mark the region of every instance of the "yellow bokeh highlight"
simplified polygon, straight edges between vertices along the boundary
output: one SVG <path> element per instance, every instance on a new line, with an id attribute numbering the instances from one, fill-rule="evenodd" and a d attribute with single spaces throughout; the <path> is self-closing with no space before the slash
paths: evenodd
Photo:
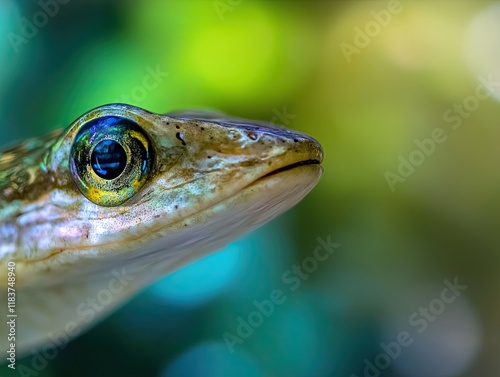
<path id="1" fill-rule="evenodd" d="M 214 24 L 194 36 L 188 52 L 187 64 L 197 76 L 214 89 L 225 94 L 244 91 L 253 91 L 262 87 L 267 84 L 266 80 L 277 54 L 278 31 L 275 27 L 271 18 L 264 10 L 257 7 L 250 7 L 245 12 L 245 17 L 233 18 L 227 15 L 227 21 Z"/>

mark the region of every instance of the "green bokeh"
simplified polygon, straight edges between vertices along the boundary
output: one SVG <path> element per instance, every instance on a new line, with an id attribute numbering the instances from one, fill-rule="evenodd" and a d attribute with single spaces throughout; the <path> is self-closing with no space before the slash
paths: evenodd
<path id="1" fill-rule="evenodd" d="M 380 343 L 393 341 L 399 332 L 409 329 L 408 316 L 440 295 L 444 280 L 457 278 L 469 287 L 455 306 L 451 306 L 392 363 L 382 376 L 406 376 L 409 369 L 436 361 L 423 351 L 430 348 L 444 366 L 458 368 L 454 376 L 498 375 L 497 345 L 499 268 L 498 235 L 500 200 L 498 102 L 491 95 L 454 130 L 443 118 L 445 112 L 475 93 L 479 75 L 488 76 L 471 68 L 464 43 L 474 16 L 495 4 L 488 2 L 408 2 L 367 43 L 346 59 L 341 43 L 355 44 L 356 33 L 374 21 L 373 12 L 386 10 L 389 2 L 177 0 L 169 1 L 69 1 L 31 38 L 15 48 L 9 39 L 8 32 L 21 33 L 19 17 L 32 18 L 41 8 L 35 1 L 0 1 L 0 113 L 2 117 L 0 136 L 3 145 L 65 126 L 89 109 L 109 102 L 123 101 L 158 112 L 190 108 L 212 108 L 242 117 L 273 121 L 314 136 L 325 148 L 325 174 L 317 188 L 294 209 L 236 245 L 249 256 L 229 289 L 193 309 L 158 303 L 146 291 L 121 310 L 62 350 L 38 376 L 170 376 L 169 367 L 188 368 L 177 359 L 199 345 L 222 342 L 222 333 L 236 327 L 238 317 L 251 312 L 254 300 L 264 300 L 274 288 L 282 287 L 281 275 L 293 264 L 313 255 L 319 237 L 331 236 L 342 247 L 316 270 L 288 300 L 232 356 L 220 355 L 219 343 L 207 351 L 207 363 L 219 361 L 219 376 L 231 376 L 224 366 L 244 376 L 238 365 L 248 366 L 248 375 L 314 377 L 364 375 L 364 359 L 373 360 L 381 352 Z M 442 128 L 448 137 L 392 191 L 384 174 L 398 172 L 400 158 L 407 159 L 436 128 Z M 145 90 L 143 82 L 152 71 L 161 72 L 154 89 Z M 499 35 L 492 33 L 480 42 L 493 45 Z M 459 368 L 455 357 L 471 360 Z M 292 118 L 278 118 L 285 110 Z M 199 376 L 186 368 L 186 376 Z M 31 356 L 21 361 L 29 366 Z"/>

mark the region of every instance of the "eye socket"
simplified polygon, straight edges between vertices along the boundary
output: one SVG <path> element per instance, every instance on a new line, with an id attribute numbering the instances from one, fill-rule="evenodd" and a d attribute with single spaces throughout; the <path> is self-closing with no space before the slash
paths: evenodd
<path id="1" fill-rule="evenodd" d="M 142 128 L 130 119 L 116 116 L 106 116 L 93 119 L 81 127 L 72 146 L 70 156 L 70 166 L 74 181 L 84 196 L 94 203 L 103 206 L 117 206 L 127 201 L 141 189 L 147 180 L 153 166 L 153 148 L 149 138 Z"/>

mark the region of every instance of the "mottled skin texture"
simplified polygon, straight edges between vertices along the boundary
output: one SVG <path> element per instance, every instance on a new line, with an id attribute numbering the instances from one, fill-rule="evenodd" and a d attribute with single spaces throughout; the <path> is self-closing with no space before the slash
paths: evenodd
<path id="1" fill-rule="evenodd" d="M 37 139 L 29 139 L 22 144 L 5 150 L 0 152 L 0 211 L 10 205 L 15 201 L 20 199 L 29 200 L 34 200 L 41 192 L 46 190 L 46 186 L 50 185 L 52 178 L 44 169 L 43 165 L 44 158 L 48 150 L 56 138 L 61 134 L 62 130 L 58 130 L 44 137 Z"/>
<path id="2" fill-rule="evenodd" d="M 75 290 L 83 295 L 108 279 L 113 268 L 130 267 L 138 277 L 137 284 L 117 299 L 117 304 L 150 282 L 194 259 L 216 250 L 241 234 L 262 224 L 294 205 L 314 187 L 321 174 L 322 151 L 318 143 L 309 136 L 264 123 L 245 121 L 218 114 L 188 113 L 155 114 L 133 106 L 114 104 L 95 109 L 77 119 L 67 130 L 0 152 L 0 286 L 6 286 L 6 262 L 15 260 L 17 267 L 17 287 L 40 300 L 44 293 L 47 299 L 73 309 L 83 298 L 73 294 Z M 153 169 L 144 187 L 128 201 L 116 207 L 102 207 L 91 202 L 77 189 L 69 165 L 69 156 L 73 141 L 80 128 L 90 120 L 105 115 L 121 116 L 135 121 L 150 137 L 156 154 Z M 26 339 L 31 344 L 37 344 L 49 329 L 57 329 L 58 321 L 67 321 L 66 316 L 45 325 L 35 339 Z M 71 302 L 63 298 L 65 289 L 72 289 Z M 44 315 L 43 302 L 37 304 L 38 316 Z M 285 170 L 289 166 L 306 161 L 311 163 Z M 90 279 L 96 284 L 89 288 Z"/>

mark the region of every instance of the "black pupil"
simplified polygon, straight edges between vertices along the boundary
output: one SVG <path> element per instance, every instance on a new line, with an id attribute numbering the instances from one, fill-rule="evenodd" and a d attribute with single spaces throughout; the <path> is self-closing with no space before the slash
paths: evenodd
<path id="1" fill-rule="evenodd" d="M 117 142 L 113 140 L 103 140 L 94 149 L 91 156 L 91 165 L 96 174 L 103 179 L 110 180 L 117 178 L 125 169 L 127 161 L 126 153 L 123 147 Z"/>

